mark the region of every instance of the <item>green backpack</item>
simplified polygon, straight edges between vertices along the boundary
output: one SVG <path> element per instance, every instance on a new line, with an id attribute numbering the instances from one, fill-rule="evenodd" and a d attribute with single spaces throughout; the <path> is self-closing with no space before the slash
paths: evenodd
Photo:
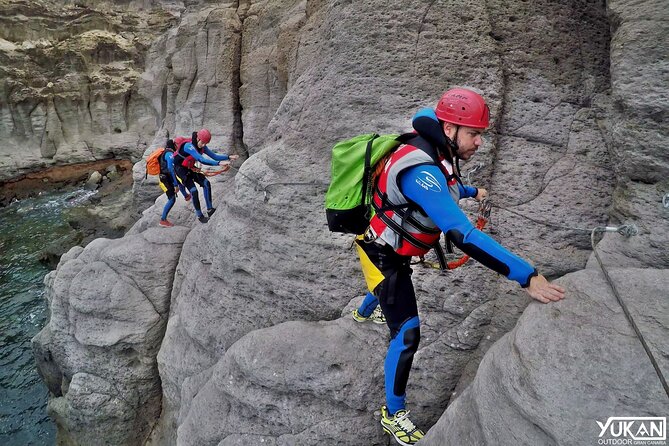
<path id="1" fill-rule="evenodd" d="M 330 231 L 335 232 L 362 234 L 366 230 L 373 215 L 373 211 L 371 206 L 372 186 L 370 178 L 376 164 L 384 157 L 404 142 L 398 140 L 399 134 L 381 135 L 373 133 L 356 136 L 350 139 L 338 142 L 332 149 L 331 180 L 325 199 L 326 215 Z"/>

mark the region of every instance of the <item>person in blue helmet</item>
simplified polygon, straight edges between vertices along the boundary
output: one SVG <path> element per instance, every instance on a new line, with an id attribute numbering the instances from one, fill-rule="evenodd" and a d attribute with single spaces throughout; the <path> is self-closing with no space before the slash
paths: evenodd
<path id="1" fill-rule="evenodd" d="M 175 225 L 166 219 L 170 211 L 176 202 L 177 193 L 179 190 L 187 202 L 192 198 L 186 190 L 184 186 L 177 180 L 174 167 L 174 155 L 175 145 L 173 140 L 168 140 L 165 147 L 165 151 L 159 157 L 160 172 L 159 177 L 159 184 L 161 188 L 167 196 L 168 200 L 163 209 L 159 225 L 163 227 L 171 227 Z"/>
<path id="2" fill-rule="evenodd" d="M 458 206 L 460 198 L 471 197 L 481 201 L 488 195 L 485 189 L 462 185 L 457 160 L 469 160 L 482 144 L 482 135 L 489 124 L 489 110 L 483 98 L 475 92 L 465 88 L 454 88 L 444 93 L 435 109 L 422 109 L 413 118 L 414 136 L 391 154 L 375 184 L 372 204 L 376 211 L 365 234 L 355 240 L 364 275 L 370 292 L 354 314 L 366 321 L 379 303 L 391 336 L 384 365 L 386 404 L 381 409 L 381 425 L 400 445 L 413 445 L 423 437 L 423 432 L 409 419 L 406 407 L 406 389 L 414 355 L 418 348 L 420 337 L 420 323 L 410 267 L 411 256 L 423 256 L 437 244 L 442 233 L 461 250 L 487 267 L 516 282 L 528 292 L 531 298 L 544 303 L 559 301 L 564 298 L 564 288 L 550 282 L 525 260 L 510 252 L 484 233 L 475 228 Z"/>
<path id="3" fill-rule="evenodd" d="M 193 133 L 191 138 L 175 138 L 177 150 L 174 156 L 176 174 L 180 182 L 187 188 L 190 193 L 197 218 L 202 223 L 206 223 L 216 210 L 212 203 L 211 184 L 203 174 L 196 169 L 195 163 L 198 162 L 204 165 L 229 167 L 229 161 L 238 159 L 238 155 L 217 154 L 206 145 L 211 141 L 211 133 L 206 128 Z M 202 212 L 196 183 L 202 187 L 207 211 L 207 217 Z"/>

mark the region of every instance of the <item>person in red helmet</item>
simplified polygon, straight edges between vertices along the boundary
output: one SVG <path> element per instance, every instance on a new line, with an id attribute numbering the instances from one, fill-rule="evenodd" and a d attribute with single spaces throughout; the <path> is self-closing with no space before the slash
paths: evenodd
<path id="1" fill-rule="evenodd" d="M 531 264 L 503 247 L 490 237 L 475 228 L 458 206 L 459 199 L 470 197 L 480 201 L 487 196 L 487 190 L 462 184 L 457 160 L 469 160 L 483 144 L 482 135 L 489 125 L 490 113 L 485 100 L 476 92 L 463 88 L 453 88 L 444 93 L 436 107 L 420 110 L 412 119 L 415 136 L 396 149 L 388 159 L 375 183 L 372 203 L 375 213 L 365 234 L 356 239 L 357 248 L 366 282 L 370 291 L 359 311 L 370 313 L 379 301 L 391 337 L 384 365 L 386 404 L 381 409 L 381 425 L 400 445 L 413 445 L 423 437 L 423 432 L 409 419 L 406 407 L 406 388 L 414 356 L 420 342 L 420 323 L 410 264 L 411 256 L 423 256 L 438 243 L 442 233 L 461 250 L 485 266 L 515 282 L 527 290 L 531 298 L 543 303 L 558 301 L 564 297 L 564 289 L 547 281 Z"/>
<path id="2" fill-rule="evenodd" d="M 212 205 L 211 185 L 205 176 L 196 170 L 195 166 L 196 162 L 206 165 L 217 166 L 228 166 L 230 161 L 237 159 L 237 155 L 218 154 L 206 146 L 211 140 L 211 134 L 209 130 L 204 128 L 192 134 L 191 138 L 178 137 L 174 139 L 177 150 L 174 155 L 175 173 L 181 183 L 189 190 L 197 218 L 202 223 L 206 223 L 216 210 Z M 196 183 L 202 187 L 207 208 L 207 217 L 202 212 Z"/>

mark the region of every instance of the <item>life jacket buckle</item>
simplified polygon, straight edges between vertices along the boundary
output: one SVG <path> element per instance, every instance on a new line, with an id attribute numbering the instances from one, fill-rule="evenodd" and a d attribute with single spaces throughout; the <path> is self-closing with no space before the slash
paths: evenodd
<path id="1" fill-rule="evenodd" d="M 363 241 L 366 243 L 371 243 L 377 240 L 378 236 L 374 233 L 370 225 L 367 229 L 363 235 Z"/>

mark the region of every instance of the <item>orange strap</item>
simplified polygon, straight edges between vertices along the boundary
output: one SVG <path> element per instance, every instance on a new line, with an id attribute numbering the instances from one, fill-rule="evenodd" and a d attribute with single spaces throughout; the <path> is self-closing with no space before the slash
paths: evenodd
<path id="1" fill-rule="evenodd" d="M 203 174 L 205 176 L 210 177 L 218 175 L 227 171 L 230 169 L 230 165 L 226 165 L 223 169 L 215 171 L 199 169 L 193 169 L 195 172 Z"/>
<path id="2" fill-rule="evenodd" d="M 484 199 L 479 206 L 477 221 L 475 227 L 480 230 L 483 230 L 487 223 L 489 219 L 492 205 Z M 459 267 L 465 264 L 470 260 L 470 256 L 465 254 L 460 258 L 446 263 L 447 269 L 451 270 Z M 436 266 L 429 262 L 425 262 L 424 257 L 420 256 L 421 261 L 418 263 L 425 263 L 432 267 L 439 269 L 438 265 Z"/>
<path id="3" fill-rule="evenodd" d="M 447 269 L 451 270 L 459 267 L 465 264 L 470 260 L 470 256 L 465 254 L 459 259 L 447 262 Z M 483 230 L 488 220 L 481 216 L 477 217 L 476 229 Z"/>

